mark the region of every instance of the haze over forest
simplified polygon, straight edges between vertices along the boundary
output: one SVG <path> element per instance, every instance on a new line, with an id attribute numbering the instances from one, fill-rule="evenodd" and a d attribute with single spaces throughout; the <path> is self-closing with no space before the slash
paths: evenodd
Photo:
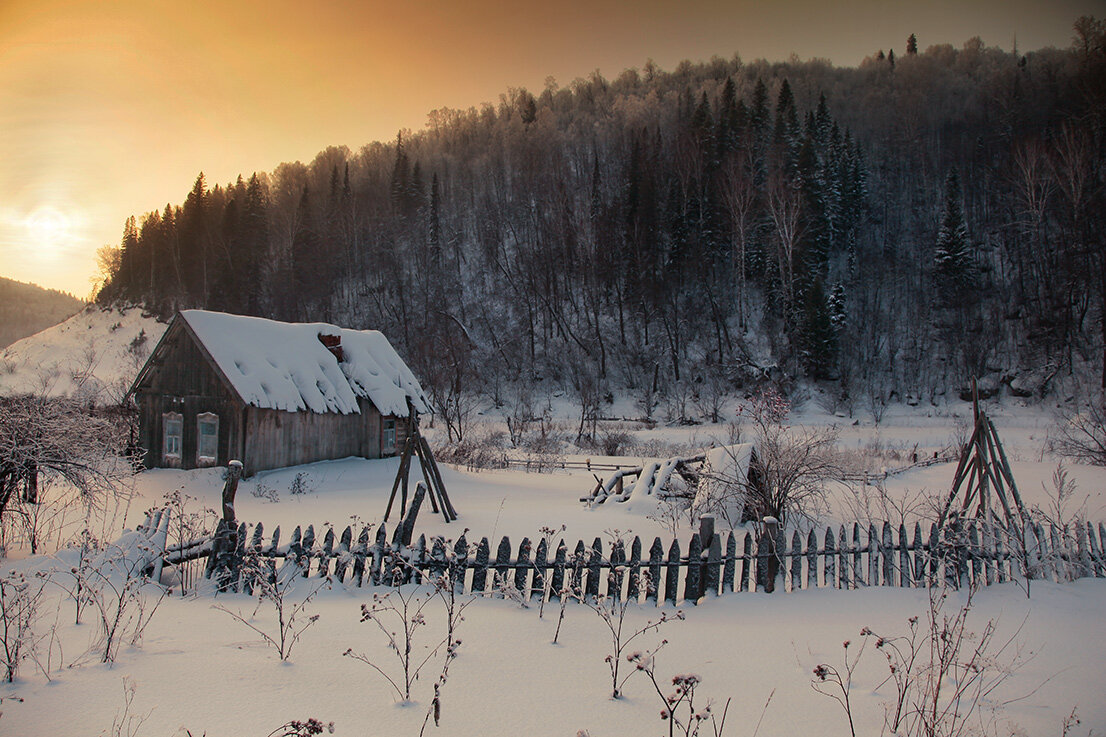
<path id="1" fill-rule="evenodd" d="M 494 106 L 433 112 L 426 130 L 362 148 L 329 147 L 308 164 L 290 163 L 219 186 L 199 176 L 184 201 L 128 220 L 120 248 L 102 252 L 110 277 L 98 295 L 101 302 L 142 303 L 162 315 L 191 306 L 293 320 L 321 320 L 384 331 L 444 406 L 477 389 L 498 400 L 507 386 L 547 382 L 595 402 L 609 391 L 628 389 L 650 408 L 661 386 L 668 399 L 739 387 L 768 374 L 786 383 L 803 377 L 827 383 L 846 406 L 862 398 L 934 400 L 979 375 L 994 384 L 1016 376 L 1094 373 L 1106 386 L 1106 252 L 1102 236 L 1106 203 L 1106 24 L 1084 16 L 1075 23 L 1072 47 L 1020 53 L 987 46 L 978 39 L 919 48 L 913 37 L 848 69 L 821 61 L 741 62 L 739 58 L 628 70 L 610 80 L 597 73 L 564 87 L 512 88 Z"/>

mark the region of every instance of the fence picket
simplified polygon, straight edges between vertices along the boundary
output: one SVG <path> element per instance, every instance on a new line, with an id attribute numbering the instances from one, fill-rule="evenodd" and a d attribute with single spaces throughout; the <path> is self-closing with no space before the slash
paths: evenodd
<path id="1" fill-rule="evenodd" d="M 714 534 L 706 555 L 706 564 L 703 581 L 704 581 L 704 593 L 708 594 L 712 597 L 719 595 L 719 590 L 721 571 L 721 542 L 720 535 Z"/>
<path id="2" fill-rule="evenodd" d="M 900 523 L 898 530 L 898 538 L 899 582 L 900 587 L 911 587 L 913 584 L 913 566 L 909 549 L 909 540 L 907 531 L 904 523 Z"/>
<path id="3" fill-rule="evenodd" d="M 680 548 L 678 540 L 674 539 L 669 550 L 665 586 L 664 601 L 670 602 L 674 605 L 677 601 L 677 593 L 680 562 Z"/>
<path id="4" fill-rule="evenodd" d="M 496 556 L 492 584 L 495 598 L 502 598 L 504 589 L 511 584 L 511 580 L 509 576 L 510 570 L 511 545 L 508 536 L 504 536 L 499 543 Z"/>
<path id="5" fill-rule="evenodd" d="M 425 534 L 421 534 L 414 546 L 407 570 L 408 572 L 406 578 L 408 583 L 422 584 L 424 580 L 422 572 L 426 569 L 427 565 L 426 539 Z"/>
<path id="6" fill-rule="evenodd" d="M 750 591 L 750 577 L 752 561 L 752 554 L 751 550 L 752 544 L 752 535 L 747 533 L 744 538 L 740 582 L 740 586 L 739 591 Z"/>
<path id="7" fill-rule="evenodd" d="M 1092 565 L 1092 575 L 1096 577 L 1104 577 L 1104 563 L 1101 548 L 1096 540 L 1096 534 L 1092 523 L 1086 522 L 1086 530 L 1089 546 L 1089 553 Z"/>
<path id="8" fill-rule="evenodd" d="M 550 589 L 550 593 L 549 597 L 551 601 L 559 601 L 563 592 L 567 557 L 567 549 L 563 540 L 560 540 L 556 551 Z"/>
<path id="9" fill-rule="evenodd" d="M 364 526 L 358 538 L 357 544 L 352 548 L 351 552 L 353 560 L 353 567 L 351 575 L 351 582 L 358 588 L 362 587 L 365 570 L 365 558 L 368 552 L 370 531 L 368 526 Z"/>
<path id="10" fill-rule="evenodd" d="M 600 591 L 600 572 L 602 560 L 602 538 L 596 537 L 588 554 L 587 563 L 588 571 L 586 585 L 585 597 L 593 601 L 598 598 Z"/>
<path id="11" fill-rule="evenodd" d="M 370 581 L 373 586 L 380 585 L 384 567 L 385 550 L 387 545 L 386 540 L 386 530 L 385 526 L 382 522 L 377 529 L 374 543 L 371 549 L 371 553 L 372 559 L 370 571 Z"/>
<path id="12" fill-rule="evenodd" d="M 824 573 L 823 578 L 824 586 L 831 588 L 839 588 L 837 564 L 837 557 L 835 540 L 835 536 L 831 528 L 827 527 L 825 532 L 824 543 Z"/>
<path id="13" fill-rule="evenodd" d="M 695 606 L 701 597 L 702 589 L 702 547 L 699 533 L 694 533 L 691 538 L 688 551 L 687 571 L 685 577 L 685 589 L 684 598 L 686 602 Z"/>
<path id="14" fill-rule="evenodd" d="M 330 558 L 332 557 L 335 538 L 334 532 L 331 527 L 325 535 L 322 549 L 319 556 L 319 563 L 317 575 L 320 578 L 326 578 L 329 573 L 329 568 Z"/>
<path id="15" fill-rule="evenodd" d="M 314 555 L 315 533 L 313 525 L 308 525 L 307 529 L 302 538 L 302 552 L 300 559 L 302 566 L 302 574 L 305 578 L 309 576 L 312 556 Z"/>
<path id="16" fill-rule="evenodd" d="M 538 546 L 535 552 L 534 567 L 534 573 L 531 582 L 531 586 L 530 593 L 528 598 L 532 599 L 537 597 L 540 601 L 544 599 L 546 575 L 548 548 L 547 540 L 544 538 L 539 541 Z"/>
<path id="17" fill-rule="evenodd" d="M 339 543 L 338 550 L 335 562 L 334 574 L 334 578 L 338 583 L 342 583 L 345 576 L 348 565 L 349 557 L 349 551 L 352 541 L 352 530 L 350 526 L 347 526 L 342 533 Z"/>
<path id="18" fill-rule="evenodd" d="M 430 580 L 436 584 L 445 574 L 448 567 L 446 555 L 446 547 L 444 539 L 440 536 L 435 536 L 427 566 Z"/>
<path id="19" fill-rule="evenodd" d="M 640 537 L 635 536 L 631 544 L 631 552 L 628 567 L 627 597 L 629 601 L 637 602 L 640 596 L 641 584 L 641 559 L 642 545 Z"/>
<path id="20" fill-rule="evenodd" d="M 722 577 L 722 593 L 732 593 L 734 590 L 734 583 L 736 568 L 736 540 L 734 531 L 732 529 L 727 538 L 725 558 Z"/>
<path id="21" fill-rule="evenodd" d="M 881 536 L 880 552 L 882 568 L 882 584 L 885 586 L 895 586 L 894 570 L 895 564 L 891 528 L 889 522 L 884 522 L 882 527 Z"/>
<path id="22" fill-rule="evenodd" d="M 814 589 L 818 587 L 818 552 L 817 537 L 813 527 L 809 532 L 807 538 L 807 576 L 806 589 Z"/>
<path id="23" fill-rule="evenodd" d="M 652 600 L 655 604 L 663 601 L 659 594 L 661 586 L 661 571 L 664 552 L 662 543 L 659 537 L 656 537 L 650 548 L 648 567 L 649 574 L 648 585 L 646 592 L 646 601 Z"/>
<path id="24" fill-rule="evenodd" d="M 801 544 L 798 531 L 794 530 L 792 535 L 790 575 L 790 591 L 801 590 L 802 586 L 802 553 Z"/>
<path id="25" fill-rule="evenodd" d="M 851 573 L 853 578 L 855 587 L 860 588 L 866 586 L 868 582 L 864 579 L 862 564 L 862 549 L 860 545 L 859 528 L 859 524 L 854 522 L 853 527 L 851 555 L 852 569 Z"/>
<path id="26" fill-rule="evenodd" d="M 1081 578 L 1093 575 L 1092 568 L 1087 539 L 1087 530 L 1085 526 L 1076 521 L 1076 543 L 1077 563 L 1075 573 L 1075 578 Z"/>
<path id="27" fill-rule="evenodd" d="M 532 549 L 532 543 L 528 537 L 524 537 L 520 545 L 517 557 L 517 564 L 515 568 L 513 585 L 519 596 L 526 598 L 527 584 L 531 569 L 530 557 Z"/>
<path id="28" fill-rule="evenodd" d="M 490 553 L 490 545 L 487 537 L 483 537 L 478 545 L 474 563 L 474 569 L 472 585 L 472 591 L 475 593 L 481 593 L 485 591 L 487 579 L 487 572 Z"/>
<path id="29" fill-rule="evenodd" d="M 608 579 L 608 587 L 607 596 L 611 596 L 623 600 L 622 594 L 626 560 L 624 544 L 621 539 L 617 539 L 612 546 Z"/>
<path id="30" fill-rule="evenodd" d="M 871 586 L 876 586 L 880 585 L 880 565 L 881 551 L 878 537 L 875 525 L 870 522 L 868 526 L 867 543 L 866 547 L 868 554 L 868 564 L 867 583 Z"/>

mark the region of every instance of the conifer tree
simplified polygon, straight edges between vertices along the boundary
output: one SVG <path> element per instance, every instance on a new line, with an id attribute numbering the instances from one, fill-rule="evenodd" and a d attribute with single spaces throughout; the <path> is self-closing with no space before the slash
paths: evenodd
<path id="1" fill-rule="evenodd" d="M 954 306 L 957 299 L 965 295 L 977 285 L 978 268 L 973 255 L 963 209 L 961 190 L 957 170 L 952 168 L 946 180 L 943 214 L 938 232 L 934 257 L 935 279 L 939 297 L 945 306 Z"/>

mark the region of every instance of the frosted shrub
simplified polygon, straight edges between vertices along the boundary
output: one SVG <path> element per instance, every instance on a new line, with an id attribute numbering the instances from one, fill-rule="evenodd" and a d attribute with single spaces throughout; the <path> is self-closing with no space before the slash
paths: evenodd
<path id="1" fill-rule="evenodd" d="M 785 398 L 773 389 L 766 389 L 756 396 L 751 403 L 740 408 L 739 414 L 748 416 L 752 423 L 755 451 L 747 479 L 737 481 L 745 487 L 746 514 L 750 519 L 777 518 L 782 528 L 794 517 L 810 516 L 825 504 L 827 482 L 840 477 L 840 463 L 835 449 L 837 434 L 836 428 L 791 428 L 785 423 L 791 407 Z"/>
<path id="2" fill-rule="evenodd" d="M 262 481 L 258 480 L 255 486 L 251 491 L 251 495 L 255 498 L 259 498 L 271 503 L 275 503 L 279 501 L 279 492 L 274 488 L 266 484 Z"/>
<path id="3" fill-rule="evenodd" d="M 292 601 L 292 594 L 298 581 L 303 582 L 300 569 L 297 565 L 287 565 L 278 572 L 271 569 L 267 562 L 256 556 L 248 556 L 242 567 L 244 576 L 249 578 L 257 599 L 257 603 L 252 614 L 247 616 L 240 611 L 233 611 L 221 605 L 214 605 L 214 608 L 224 612 L 259 635 L 278 655 L 282 662 L 289 661 L 292 650 L 307 629 L 317 622 L 320 615 L 307 613 L 307 608 L 319 591 L 330 584 L 330 578 L 323 579 L 298 602 Z M 276 615 L 275 627 L 255 623 L 255 617 L 266 602 Z"/>
<path id="4" fill-rule="evenodd" d="M 382 659 L 349 648 L 343 654 L 368 665 L 389 684 L 398 701 L 405 703 L 411 701 L 412 688 L 422 672 L 434 662 L 441 662 L 441 669 L 433 687 L 434 693 L 423 727 L 431 717 L 438 723 L 441 712 L 441 692 L 448 678 L 450 664 L 456 657 L 461 641 L 456 635 L 457 626 L 464 619 L 463 613 L 473 598 L 459 598 L 456 592 L 464 570 L 449 560 L 445 571 L 429 586 L 406 584 L 384 593 L 374 593 L 371 602 L 361 605 L 361 623 L 371 623 L 383 638 L 391 655 Z M 392 561 L 387 577 L 401 582 L 412 571 L 404 560 Z M 437 609 L 435 602 L 441 605 L 440 611 L 444 619 L 444 630 L 431 635 L 428 614 Z"/>
<path id="5" fill-rule="evenodd" d="M 951 612 L 945 610 L 950 593 L 946 590 L 931 587 L 928 611 L 922 618 L 913 617 L 908 620 L 908 635 L 882 636 L 865 627 L 859 633 L 864 640 L 850 657 L 850 640 L 843 643 L 844 656 L 841 668 L 823 662 L 814 668 L 812 685 L 816 691 L 837 701 L 847 717 L 851 735 L 856 736 L 851 698 L 853 672 L 869 643 L 885 658 L 888 669 L 887 681 L 895 686 L 895 699 L 884 705 L 885 730 L 901 737 L 942 737 L 969 733 L 991 696 L 1020 666 L 1022 661 L 1017 652 L 1009 653 L 1014 641 L 995 642 L 996 622 L 990 619 L 979 632 L 972 632 L 967 625 L 974 591 L 970 590 L 965 602 Z"/>
<path id="6" fill-rule="evenodd" d="M 699 675 L 691 673 L 677 674 L 671 678 L 671 688 L 661 686 L 656 674 L 655 656 L 668 643 L 665 639 L 652 651 L 632 653 L 626 658 L 636 671 L 646 675 L 663 705 L 660 711 L 660 719 L 667 724 L 669 736 L 697 737 L 704 728 L 709 726 L 711 736 L 720 737 L 723 733 L 731 699 L 727 699 L 719 715 L 711 700 L 696 702 L 697 691 L 703 681 Z"/>
<path id="7" fill-rule="evenodd" d="M 304 721 L 293 720 L 286 723 L 269 733 L 266 737 L 312 737 L 323 734 L 324 731 L 331 734 L 335 731 L 334 722 L 325 723 L 312 717 Z"/>
<path id="8" fill-rule="evenodd" d="M 39 608 L 43 593 L 42 583 L 27 579 L 24 575 L 12 572 L 0 579 L 0 665 L 5 682 L 14 682 L 20 663 L 34 656 L 36 641 L 33 628 L 39 615 Z"/>
<path id="9" fill-rule="evenodd" d="M 1058 417 L 1056 433 L 1051 442 L 1052 449 L 1057 453 L 1084 463 L 1102 466 L 1106 466 L 1106 398 L 1101 396 L 1091 400 L 1082 411 L 1065 411 Z"/>
<path id="10" fill-rule="evenodd" d="M 293 495 L 302 495 L 312 493 L 316 491 L 315 487 L 311 482 L 311 478 L 306 472 L 298 472 L 289 487 L 289 493 Z"/>
<path id="11" fill-rule="evenodd" d="M 99 636 L 93 648 L 99 651 L 100 663 L 114 663 L 119 645 L 125 638 L 133 647 L 139 645 L 145 631 L 168 591 L 152 581 L 143 571 L 148 562 L 145 556 L 130 558 L 123 550 L 108 550 L 114 555 L 101 557 L 96 565 L 88 566 L 85 571 L 84 591 L 90 604 L 98 616 Z"/>

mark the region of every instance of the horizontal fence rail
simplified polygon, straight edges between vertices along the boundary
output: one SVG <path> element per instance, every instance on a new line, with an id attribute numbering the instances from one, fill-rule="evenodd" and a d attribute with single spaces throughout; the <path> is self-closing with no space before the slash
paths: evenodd
<path id="1" fill-rule="evenodd" d="M 953 587 L 983 586 L 1021 579 L 1065 580 L 1106 576 L 1106 527 L 1087 522 L 1065 527 L 1031 524 L 1011 530 L 982 522 L 953 520 L 944 526 L 855 524 L 800 533 L 796 530 L 759 535 L 741 530 L 716 535 L 706 527 L 682 546 L 677 539 L 666 544 L 657 536 L 647 548 L 641 538 L 567 542 L 525 538 L 515 547 L 505 535 L 494 549 L 486 536 L 474 543 L 463 534 L 457 541 L 421 536 L 410 545 L 411 531 L 398 524 L 389 543 L 384 524 L 375 529 L 346 527 L 338 536 L 332 528 L 318 538 L 313 526 L 297 527 L 285 543 L 278 526 L 269 537 L 262 524 L 238 526 L 230 553 L 216 553 L 211 537 L 167 548 L 157 564 L 177 565 L 207 556 L 205 576 L 216 579 L 219 590 L 250 590 L 248 561 L 264 561 L 268 570 L 293 564 L 304 577 L 327 578 L 351 587 L 433 582 L 448 573 L 462 592 L 558 601 L 562 596 L 610 597 L 657 604 L 686 602 L 693 604 L 703 597 L 739 592 L 795 591 L 820 588 L 855 589 L 878 586 L 919 587 L 941 584 Z"/>

